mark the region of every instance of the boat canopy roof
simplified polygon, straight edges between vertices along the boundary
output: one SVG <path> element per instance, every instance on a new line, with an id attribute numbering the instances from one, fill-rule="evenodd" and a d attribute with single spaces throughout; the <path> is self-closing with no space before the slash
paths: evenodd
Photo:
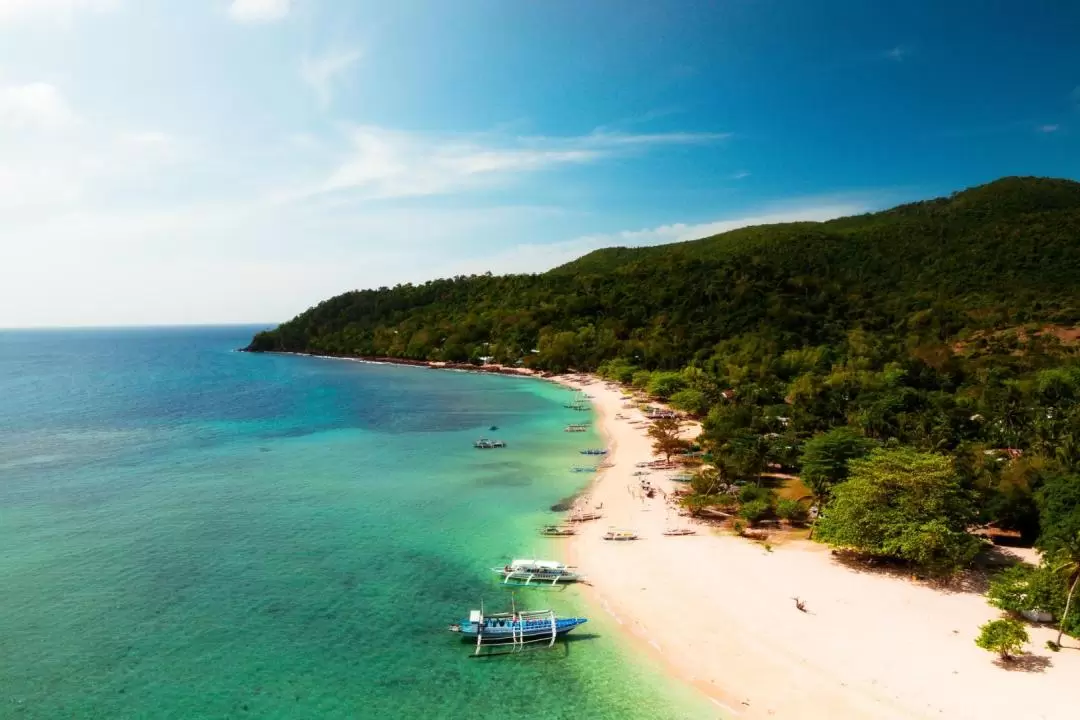
<path id="1" fill-rule="evenodd" d="M 523 559 L 513 559 L 509 566 L 513 567 L 528 566 L 549 569 L 565 569 L 567 566 L 560 562 L 551 560 Z"/>

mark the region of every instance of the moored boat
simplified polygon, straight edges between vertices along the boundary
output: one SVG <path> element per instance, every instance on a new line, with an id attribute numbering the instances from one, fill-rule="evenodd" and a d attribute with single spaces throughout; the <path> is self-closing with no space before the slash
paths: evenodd
<path id="1" fill-rule="evenodd" d="M 570 471 L 577 473 L 596 472 L 599 468 L 596 466 L 572 466 Z"/>
<path id="2" fill-rule="evenodd" d="M 565 525 L 545 525 L 540 530 L 540 535 L 547 537 L 566 537 L 575 535 L 577 531 L 573 527 Z"/>
<path id="3" fill-rule="evenodd" d="M 608 450 L 603 448 L 590 448 L 580 450 L 579 453 L 585 455 L 606 455 L 608 452 Z"/>
<path id="4" fill-rule="evenodd" d="M 550 647 L 559 638 L 564 636 L 575 628 L 587 622 L 587 617 L 559 617 L 551 610 L 529 611 L 517 611 L 487 615 L 481 610 L 470 610 L 469 617 L 448 627 L 453 632 L 460 633 L 465 640 L 475 641 L 477 655 L 483 645 L 513 645 L 516 650 L 528 643 L 547 642 Z"/>
<path id="5" fill-rule="evenodd" d="M 672 528 L 664 531 L 662 535 L 669 536 L 682 536 L 695 535 L 697 531 L 691 528 L 682 527 L 684 528 Z"/>
<path id="6" fill-rule="evenodd" d="M 565 432 L 588 432 L 588 426 L 584 424 L 568 424 L 564 429 Z"/>
<path id="7" fill-rule="evenodd" d="M 508 564 L 502 567 L 491 568 L 493 572 L 502 575 L 504 584 L 545 584 L 556 585 L 560 583 L 572 583 L 583 579 L 573 568 L 557 561 L 549 560 L 525 559 L 514 559 Z"/>
<path id="8" fill-rule="evenodd" d="M 580 511 L 574 513 L 568 518 L 569 522 L 585 522 L 599 519 L 603 516 L 601 513 L 593 511 Z"/>
<path id="9" fill-rule="evenodd" d="M 627 541 L 636 540 L 640 537 L 634 532 L 629 530 L 613 529 L 606 532 L 603 537 L 604 540 L 615 541 Z"/>
<path id="10" fill-rule="evenodd" d="M 481 449 L 497 449 L 506 447 L 506 442 L 499 440 L 492 440 L 485 438 L 481 438 L 474 443 L 474 448 Z"/>

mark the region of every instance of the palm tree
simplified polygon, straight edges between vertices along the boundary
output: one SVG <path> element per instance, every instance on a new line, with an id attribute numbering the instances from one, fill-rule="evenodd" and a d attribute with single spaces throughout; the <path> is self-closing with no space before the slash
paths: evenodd
<path id="1" fill-rule="evenodd" d="M 1066 603 L 1059 624 L 1059 633 L 1057 637 L 1056 644 L 1060 646 L 1064 632 L 1065 624 L 1068 618 L 1073 598 L 1080 580 L 1080 556 L 1070 556 L 1067 552 L 1063 552 L 1051 566 L 1055 573 L 1068 574 L 1069 591 L 1067 595 Z"/>

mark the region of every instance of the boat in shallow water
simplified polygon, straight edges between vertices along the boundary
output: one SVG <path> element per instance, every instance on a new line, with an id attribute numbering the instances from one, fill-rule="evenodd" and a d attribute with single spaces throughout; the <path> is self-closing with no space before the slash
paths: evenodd
<path id="1" fill-rule="evenodd" d="M 548 525 L 540 528 L 540 535 L 547 537 L 568 537 L 576 534 L 576 529 L 566 525 Z"/>
<path id="2" fill-rule="evenodd" d="M 474 448 L 481 449 L 497 449 L 506 447 L 506 442 L 499 440 L 493 440 L 486 438 L 482 438 L 474 442 Z"/>
<path id="3" fill-rule="evenodd" d="M 587 622 L 587 617 L 559 617 L 551 610 L 529 611 L 516 611 L 487 615 L 481 610 L 471 610 L 468 618 L 449 626 L 450 631 L 460 633 L 463 639 L 476 642 L 476 650 L 475 654 L 479 654 L 482 646 L 499 645 L 511 645 L 516 650 L 521 649 L 525 644 L 545 642 L 550 646 L 559 638 L 564 636 L 575 628 Z"/>
<path id="4" fill-rule="evenodd" d="M 523 559 L 515 559 L 503 567 L 492 568 L 492 572 L 502 575 L 504 584 L 521 584 L 525 585 L 540 584 L 556 585 L 577 582 L 584 579 L 574 569 L 560 562 L 551 560 Z"/>

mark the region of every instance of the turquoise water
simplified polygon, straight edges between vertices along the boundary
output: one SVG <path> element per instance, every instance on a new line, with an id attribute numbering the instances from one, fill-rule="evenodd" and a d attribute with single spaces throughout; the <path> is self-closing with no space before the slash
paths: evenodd
<path id="1" fill-rule="evenodd" d="M 579 447 L 598 438 L 562 433 L 562 425 L 581 416 L 563 408 L 567 392 L 538 381 L 294 357 L 232 353 L 249 338 L 252 328 L 196 329 L 1 332 L 0 358 L 0 718 L 351 718 L 362 717 L 533 718 L 679 718 L 712 716 L 698 699 L 666 679 L 648 660 L 630 658 L 624 638 L 596 611 L 575 640 L 549 650 L 478 660 L 444 628 L 482 600 L 489 609 L 510 599 L 486 569 L 516 555 L 559 551 L 534 533 L 551 504 L 576 490 L 584 478 L 568 472 Z M 577 590 L 518 592 L 519 606 L 553 605 L 562 612 L 587 612 Z M 507 450 L 475 451 L 470 443 L 482 434 L 508 440 Z"/>

